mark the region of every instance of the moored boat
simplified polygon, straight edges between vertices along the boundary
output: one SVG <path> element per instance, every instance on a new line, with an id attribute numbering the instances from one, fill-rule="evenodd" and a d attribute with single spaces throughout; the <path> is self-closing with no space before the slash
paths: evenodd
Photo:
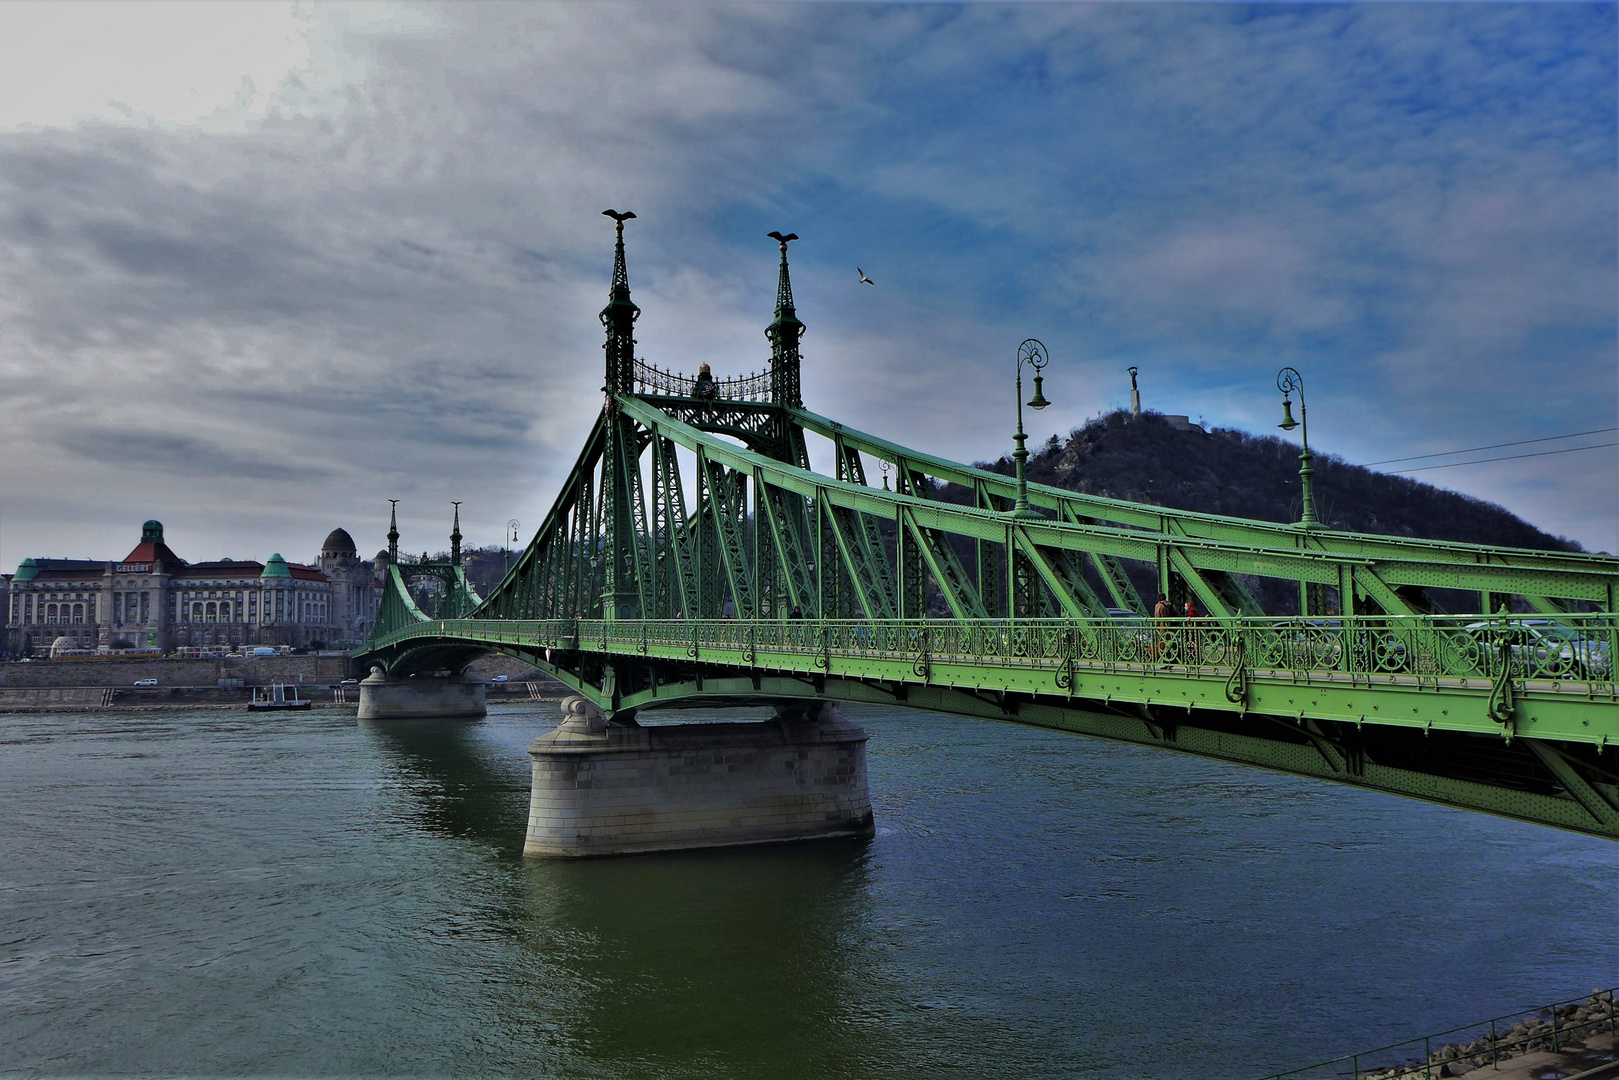
<path id="1" fill-rule="evenodd" d="M 296 686 L 292 687 L 290 697 L 286 685 L 276 681 L 268 688 L 256 689 L 254 699 L 249 703 L 248 708 L 257 711 L 272 710 L 276 711 L 291 710 L 306 710 L 312 708 L 312 701 L 298 698 Z"/>

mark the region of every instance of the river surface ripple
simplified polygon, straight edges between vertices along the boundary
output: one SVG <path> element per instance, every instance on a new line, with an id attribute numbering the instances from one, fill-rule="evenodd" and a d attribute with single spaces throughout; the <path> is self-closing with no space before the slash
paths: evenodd
<path id="1" fill-rule="evenodd" d="M 1381 795 L 1052 732 L 901 710 L 849 710 L 872 734 L 868 759 L 879 834 L 869 843 L 833 842 L 570 862 L 523 862 L 530 740 L 555 724 L 555 705 L 496 706 L 487 721 L 362 724 L 335 711 L 268 719 L 227 712 L 0 716 L 0 1071 L 25 1074 L 535 1074 L 592 1077 L 1247 1077 L 1619 982 L 1619 844 Z"/>

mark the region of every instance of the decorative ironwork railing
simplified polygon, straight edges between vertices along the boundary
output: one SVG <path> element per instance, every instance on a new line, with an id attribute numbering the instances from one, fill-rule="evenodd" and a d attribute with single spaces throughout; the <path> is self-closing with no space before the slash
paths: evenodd
<path id="1" fill-rule="evenodd" d="M 770 374 L 768 370 L 730 378 L 716 379 L 702 375 L 692 376 L 670 370 L 665 370 L 637 358 L 634 370 L 636 394 L 728 401 L 768 401 L 770 397 Z"/>
<path id="2" fill-rule="evenodd" d="M 1346 619 L 1252 618 L 1220 623 L 1205 619 L 973 620 L 455 620 L 453 627 L 432 619 L 408 629 L 409 636 L 444 634 L 505 643 L 628 654 L 682 650 L 694 658 L 707 654 L 745 654 L 764 667 L 770 654 L 981 666 L 1058 669 L 1070 665 L 1129 666 L 1197 669 L 1214 678 L 1242 669 L 1257 677 L 1342 680 L 1367 684 L 1449 679 L 1502 691 L 1504 682 L 1580 682 L 1605 699 L 1615 696 L 1613 658 L 1619 647 L 1619 620 L 1610 615 L 1570 615 L 1555 618 L 1500 616 L 1355 617 Z"/>

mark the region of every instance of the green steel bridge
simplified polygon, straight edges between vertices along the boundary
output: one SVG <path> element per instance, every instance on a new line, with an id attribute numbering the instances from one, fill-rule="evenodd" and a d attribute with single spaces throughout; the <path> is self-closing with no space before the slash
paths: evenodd
<path id="1" fill-rule="evenodd" d="M 638 360 L 620 214 L 606 327 L 605 404 L 543 525 L 489 597 L 479 597 L 462 570 L 458 521 L 447 560 L 401 560 L 393 521 L 384 594 L 372 638 L 355 658 L 392 676 L 458 674 L 480 655 L 497 651 L 531 662 L 595 703 L 612 723 L 633 724 L 639 710 L 702 704 L 771 703 L 790 713 L 826 700 L 893 705 L 1042 726 L 1324 779 L 1619 839 L 1619 728 L 1615 676 L 1619 559 L 1589 554 L 1500 549 L 1198 514 L 1068 492 L 914 451 L 804 409 L 800 391 L 800 336 L 783 236 L 769 364 L 763 373 L 735 378 L 677 374 Z M 1286 614 L 1265 613 L 1243 582 L 1280 578 L 1299 598 Z M 1154 620 L 1136 582 L 1199 606 L 1202 618 Z M 811 438 L 830 451 L 831 472 L 811 468 Z M 430 603 L 412 589 L 433 578 Z M 1440 613 L 1436 592 L 1462 611 Z"/>

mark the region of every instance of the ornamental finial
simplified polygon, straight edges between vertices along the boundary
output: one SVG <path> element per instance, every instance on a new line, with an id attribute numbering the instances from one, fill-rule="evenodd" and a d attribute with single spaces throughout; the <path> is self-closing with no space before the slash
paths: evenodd
<path id="1" fill-rule="evenodd" d="M 798 234 L 775 231 L 766 235 L 778 242 L 780 253 L 777 296 L 773 321 L 765 332 L 772 347 L 771 370 L 771 386 L 772 400 L 775 404 L 793 407 L 801 407 L 799 341 L 806 327 L 797 319 L 792 292 L 787 255 L 789 242 L 799 239 Z"/>
<path id="2" fill-rule="evenodd" d="M 608 304 L 600 314 L 602 324 L 607 331 L 606 352 L 606 389 L 629 394 L 634 389 L 634 349 L 633 326 L 641 311 L 632 301 L 627 276 L 624 242 L 624 222 L 635 218 L 636 214 L 608 209 L 602 213 L 615 221 L 616 235 L 614 266 Z"/>
<path id="3" fill-rule="evenodd" d="M 397 523 L 397 499 L 389 499 L 390 505 L 390 528 L 387 536 L 389 544 L 389 559 L 391 564 L 398 564 L 398 547 L 399 533 Z"/>
<path id="4" fill-rule="evenodd" d="M 459 527 L 459 501 L 451 501 L 454 509 L 454 519 L 450 537 L 451 545 L 451 562 L 453 566 L 459 566 L 461 562 L 461 544 L 463 537 Z"/>

